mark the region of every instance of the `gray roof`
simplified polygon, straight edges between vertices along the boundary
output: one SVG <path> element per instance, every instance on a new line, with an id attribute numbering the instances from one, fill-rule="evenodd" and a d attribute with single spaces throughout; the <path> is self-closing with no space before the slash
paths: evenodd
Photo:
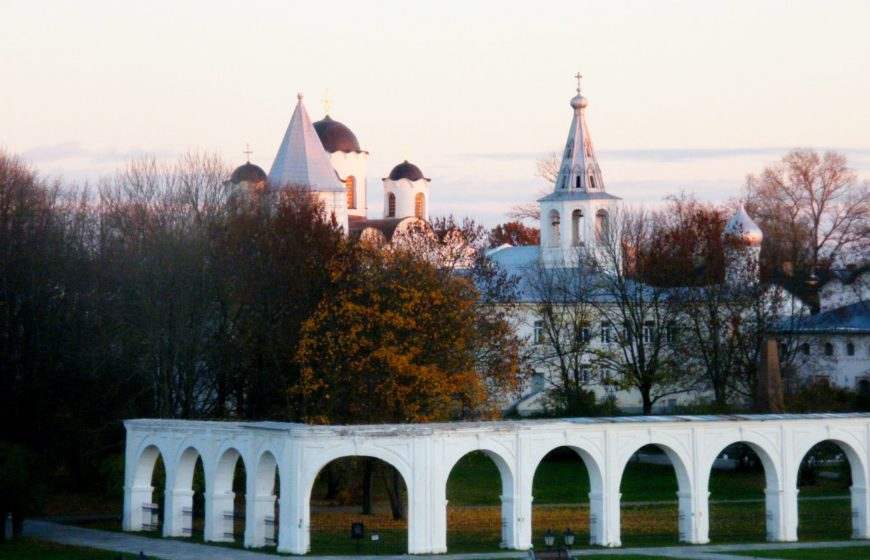
<path id="1" fill-rule="evenodd" d="M 621 198 L 606 192 L 600 191 L 592 192 L 576 190 L 566 190 L 564 191 L 555 191 L 538 200 L 538 202 L 574 200 L 621 200 Z"/>

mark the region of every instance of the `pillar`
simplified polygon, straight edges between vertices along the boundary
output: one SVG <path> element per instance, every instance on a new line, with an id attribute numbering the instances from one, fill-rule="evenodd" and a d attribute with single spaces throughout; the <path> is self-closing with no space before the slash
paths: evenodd
<path id="1" fill-rule="evenodd" d="M 515 540 L 515 524 L 510 521 L 515 519 L 514 506 L 514 499 L 512 496 L 500 495 L 501 505 L 501 537 L 500 548 L 513 548 L 513 544 Z"/>
<path id="2" fill-rule="evenodd" d="M 870 516 L 867 515 L 870 510 L 870 492 L 867 487 L 853 485 L 850 490 L 851 494 L 852 538 L 859 539 L 866 539 L 870 538 Z"/>
<path id="3" fill-rule="evenodd" d="M 144 486 L 125 486 L 124 491 L 124 502 L 123 529 L 126 531 L 141 531 L 147 528 L 148 524 L 152 523 L 152 506 L 153 487 L 149 485 Z"/>
<path id="4" fill-rule="evenodd" d="M 620 518 L 621 494 L 618 490 L 612 488 L 610 492 L 596 493 L 590 492 L 590 543 L 607 547 L 621 547 L 621 522 Z"/>
<path id="5" fill-rule="evenodd" d="M 679 510 L 679 541 L 694 544 L 705 544 L 709 542 L 708 534 L 709 516 L 708 512 L 709 492 L 696 490 L 692 492 L 677 491 Z"/>
<path id="6" fill-rule="evenodd" d="M 798 517 L 797 500 L 798 490 L 793 487 L 785 490 L 765 489 L 767 541 L 776 542 L 786 542 L 797 541 L 797 524 Z"/>
<path id="7" fill-rule="evenodd" d="M 310 512 L 307 500 L 308 495 L 307 491 L 303 486 L 308 483 L 304 476 L 301 459 L 302 451 L 298 441 L 292 441 L 285 450 L 282 457 L 278 458 L 280 477 L 278 552 L 297 554 L 304 554 L 309 551 L 310 541 Z M 314 482 L 312 477 L 310 484 Z"/>
<path id="8" fill-rule="evenodd" d="M 233 542 L 233 533 L 234 513 L 233 509 L 235 494 L 232 492 L 206 492 L 204 540 L 214 542 Z"/>
<path id="9" fill-rule="evenodd" d="M 194 491 L 191 489 L 173 489 L 166 492 L 165 498 L 163 535 L 167 537 L 189 537 L 192 535 L 193 523 L 193 499 Z M 171 487 L 168 483 L 166 487 Z"/>
<path id="10" fill-rule="evenodd" d="M 246 519 L 244 543 L 246 547 L 260 547 L 275 544 L 277 535 L 275 533 L 276 526 L 275 509 L 276 495 L 253 495 L 247 499 L 246 508 Z"/>

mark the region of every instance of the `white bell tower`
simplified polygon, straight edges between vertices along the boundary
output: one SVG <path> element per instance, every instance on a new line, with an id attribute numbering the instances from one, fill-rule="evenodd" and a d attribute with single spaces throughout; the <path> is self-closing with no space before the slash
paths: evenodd
<path id="1" fill-rule="evenodd" d="M 586 122 L 585 111 L 589 102 L 581 93 L 581 75 L 577 73 L 577 94 L 570 100 L 573 116 L 554 189 L 552 193 L 539 200 L 541 213 L 540 222 L 542 256 L 546 266 L 576 266 L 581 251 L 591 248 L 596 242 L 598 233 L 605 225 L 616 209 L 620 198 L 605 192 L 605 186 Z"/>

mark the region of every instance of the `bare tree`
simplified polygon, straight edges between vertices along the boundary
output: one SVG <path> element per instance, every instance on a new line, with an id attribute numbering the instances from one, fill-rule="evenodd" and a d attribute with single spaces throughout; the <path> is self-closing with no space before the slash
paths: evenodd
<path id="1" fill-rule="evenodd" d="M 654 252 L 658 216 L 643 210 L 620 209 L 608 216 L 597 235 L 596 241 L 583 255 L 583 262 L 592 276 L 591 301 L 601 322 L 602 340 L 610 347 L 598 358 L 603 368 L 604 382 L 622 389 L 634 389 L 640 392 L 644 414 L 650 414 L 654 405 L 663 398 L 690 390 L 697 385 L 697 377 L 687 374 L 677 364 L 672 342 L 680 312 L 679 294 L 673 287 L 652 285 L 643 281 L 652 274 L 651 268 L 659 265 L 648 257 Z"/>
<path id="2" fill-rule="evenodd" d="M 764 169 L 759 176 L 751 175 L 747 177 L 745 193 L 748 208 L 757 217 L 764 232 L 766 252 L 778 260 L 791 262 L 799 267 L 805 263 L 811 272 L 821 265 L 835 262 L 844 258 L 849 251 L 866 244 L 870 223 L 870 190 L 866 182 L 860 185 L 844 154 L 830 151 L 821 155 L 811 149 L 797 149 L 786 154 L 780 162 Z"/>
<path id="3" fill-rule="evenodd" d="M 537 160 L 535 175 L 545 181 L 548 187 L 552 188 L 556 181 L 561 163 L 561 158 L 558 152 L 553 152 Z M 534 201 L 513 205 L 507 215 L 509 219 L 521 222 L 525 220 L 536 221 L 540 219 L 540 210 L 539 205 Z M 547 194 L 547 190 L 543 188 L 539 190 L 537 197 L 539 198 Z"/>

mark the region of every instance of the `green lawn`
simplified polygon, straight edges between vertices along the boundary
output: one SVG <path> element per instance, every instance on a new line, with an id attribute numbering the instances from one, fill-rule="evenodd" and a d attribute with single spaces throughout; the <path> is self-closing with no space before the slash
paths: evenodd
<path id="1" fill-rule="evenodd" d="M 859 547 L 825 548 L 815 549 L 795 549 L 775 550 L 753 551 L 741 551 L 738 555 L 762 558 L 771 558 L 787 560 L 791 559 L 802 560 L 836 560 L 847 558 L 850 560 L 863 560 L 870 559 L 870 546 L 861 546 Z"/>
<path id="2" fill-rule="evenodd" d="M 137 556 L 93 549 L 51 543 L 29 539 L 18 539 L 0 544 L 0 558 L 7 560 L 116 560 L 120 558 L 127 560 L 133 560 L 139 557 Z"/>

